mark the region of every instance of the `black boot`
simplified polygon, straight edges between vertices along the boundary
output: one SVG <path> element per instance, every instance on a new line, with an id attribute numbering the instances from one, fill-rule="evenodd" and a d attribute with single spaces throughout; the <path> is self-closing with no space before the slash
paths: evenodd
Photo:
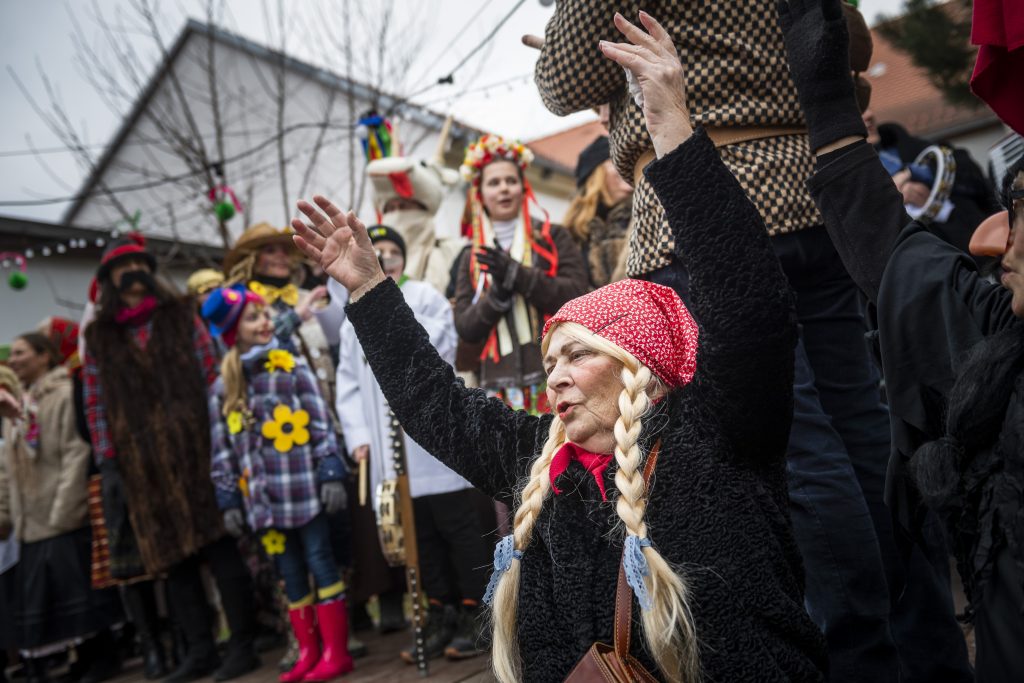
<path id="1" fill-rule="evenodd" d="M 392 591 L 378 596 L 380 610 L 380 622 L 379 631 L 382 635 L 403 630 L 408 626 L 404 612 L 404 593 L 400 591 Z"/>
<path id="2" fill-rule="evenodd" d="M 79 658 L 76 664 L 82 674 L 77 677 L 79 683 L 102 683 L 117 676 L 121 672 L 122 663 L 119 651 L 110 629 L 104 629 L 91 638 L 83 642 L 77 649 Z"/>
<path id="3" fill-rule="evenodd" d="M 429 660 L 440 657 L 444 654 L 446 646 L 450 643 L 454 635 L 458 616 L 454 606 L 431 603 L 428 610 L 427 621 L 424 628 L 423 641 L 424 656 Z M 401 652 L 402 659 L 410 664 L 416 664 L 415 648 L 408 648 Z"/>
<path id="4" fill-rule="evenodd" d="M 134 626 L 139 639 L 140 652 L 143 662 L 143 672 L 146 679 L 157 680 L 166 677 L 169 672 L 164 653 L 163 644 L 160 638 L 159 623 L 153 582 L 143 582 L 124 586 L 122 597 L 126 613 Z"/>
<path id="5" fill-rule="evenodd" d="M 347 602 L 347 608 L 349 612 L 349 616 L 350 632 L 362 632 L 373 628 L 373 622 L 366 609 L 366 603 L 361 603 Z"/>
<path id="6" fill-rule="evenodd" d="M 242 560 L 235 539 L 226 536 L 208 547 L 206 552 L 210 567 L 216 580 L 222 606 L 231 632 L 231 636 L 221 665 L 214 674 L 214 680 L 220 682 L 231 680 L 259 668 L 262 660 L 257 656 L 255 645 L 257 625 L 252 579 Z"/>
<path id="7" fill-rule="evenodd" d="M 173 568 L 168 578 L 168 595 L 172 609 L 172 616 L 181 628 L 187 648 L 187 652 L 175 671 L 165 679 L 165 683 L 188 683 L 211 675 L 220 664 L 211 630 L 210 608 L 207 603 L 200 576 L 198 562 L 193 558 Z"/>
<path id="8" fill-rule="evenodd" d="M 445 648 L 444 652 L 446 657 L 453 660 L 467 659 L 481 655 L 490 647 L 489 638 L 485 638 L 483 634 L 487 631 L 483 611 L 481 606 L 474 602 L 469 604 L 464 604 L 460 606 L 454 635 L 451 641 Z"/>

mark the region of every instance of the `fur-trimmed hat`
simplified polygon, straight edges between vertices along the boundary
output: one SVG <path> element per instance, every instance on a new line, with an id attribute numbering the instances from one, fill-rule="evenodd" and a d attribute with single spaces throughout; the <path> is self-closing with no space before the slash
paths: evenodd
<path id="1" fill-rule="evenodd" d="M 641 280 L 625 279 L 600 288 L 566 303 L 544 326 L 543 335 L 547 335 L 553 325 L 565 322 L 577 323 L 630 353 L 669 386 L 674 388 L 684 386 L 692 380 L 696 367 L 698 326 L 676 292 L 669 287 Z"/>
<path id="2" fill-rule="evenodd" d="M 108 277 L 111 268 L 117 263 L 129 257 L 139 258 L 147 263 L 151 271 L 156 272 L 157 264 L 155 257 L 146 249 L 146 241 L 144 236 L 137 232 L 129 232 L 108 244 L 101 257 L 101 262 L 96 275 L 96 280 L 101 281 Z"/>

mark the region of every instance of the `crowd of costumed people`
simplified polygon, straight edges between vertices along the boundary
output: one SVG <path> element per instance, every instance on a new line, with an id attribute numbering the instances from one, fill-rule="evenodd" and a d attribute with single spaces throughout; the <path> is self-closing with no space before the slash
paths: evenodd
<path id="1" fill-rule="evenodd" d="M 517 140 L 486 133 L 468 143 L 458 172 L 436 159 L 405 157 L 386 119 L 371 116 L 365 172 L 376 215 L 370 221 L 322 194 L 298 201 L 289 226 L 260 221 L 243 231 L 218 266 L 193 271 L 180 293 L 139 231 L 105 244 L 80 321 L 51 317 L 13 339 L 0 374 L 0 674 L 27 683 L 98 683 L 119 676 L 133 658 L 148 681 L 233 680 L 272 665 L 281 683 L 358 680 L 367 655 L 388 643 L 371 635 L 404 632 L 391 657 L 426 674 L 433 659 L 478 660 L 499 681 L 826 681 L 998 683 L 1024 680 L 1024 238 L 1024 157 L 1012 158 L 1003 177 L 989 178 L 964 150 L 915 137 L 898 121 L 881 121 L 871 106 L 872 36 L 855 5 L 839 0 L 665 2 L 635 14 L 630 3 L 560 0 L 542 37 L 523 38 L 537 50 L 535 82 L 544 105 L 558 116 L 593 109 L 608 132 L 581 146 L 566 214 L 553 217 L 532 185 L 534 152 Z M 1024 135 L 1024 13 L 1007 0 L 974 0 L 975 93 L 1009 128 Z M 461 185 L 465 193 L 460 229 L 439 224 L 440 208 Z"/>

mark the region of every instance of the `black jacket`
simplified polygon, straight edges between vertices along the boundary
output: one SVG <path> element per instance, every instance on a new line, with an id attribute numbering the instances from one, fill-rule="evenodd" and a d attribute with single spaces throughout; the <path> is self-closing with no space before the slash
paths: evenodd
<path id="1" fill-rule="evenodd" d="M 907 461 L 923 443 L 943 436 L 946 399 L 957 375 L 958 364 L 969 350 L 983 338 L 1017 323 L 1010 308 L 1011 292 L 981 278 L 971 257 L 927 230 L 925 226 L 908 218 L 901 197 L 871 146 L 862 142 L 827 155 L 809 182 L 809 188 L 824 217 L 826 227 L 850 275 L 875 307 L 879 349 L 891 413 L 892 451 L 886 485 L 886 502 L 905 529 L 916 530 L 924 513 L 916 489 L 908 478 Z"/>
<path id="2" fill-rule="evenodd" d="M 690 589 L 705 681 L 820 681 L 826 660 L 823 638 L 803 609 L 803 567 L 789 521 L 784 461 L 792 410 L 793 354 L 796 335 L 792 297 L 757 211 L 720 160 L 705 133 L 701 132 L 645 171 L 671 221 L 680 255 L 690 272 L 696 320 L 701 322 L 696 375 L 690 385 L 669 395 L 646 421 L 642 441 L 646 449 L 659 437 L 663 443 L 645 515 L 653 542 L 669 563 L 683 570 Z M 510 411 L 502 402 L 465 387 L 435 352 L 393 283 L 383 282 L 347 310 L 382 389 L 410 436 L 488 495 L 498 497 L 520 489 L 545 441 L 551 418 Z M 594 641 L 612 642 L 614 595 L 623 538 L 612 506 L 603 502 L 596 484 L 575 461 L 557 483 L 563 493 L 546 500 L 522 562 L 517 632 L 525 681 L 561 681 Z M 636 629 L 631 650 L 654 672 Z M 605 476 L 610 498 L 614 498 L 614 459 Z"/>

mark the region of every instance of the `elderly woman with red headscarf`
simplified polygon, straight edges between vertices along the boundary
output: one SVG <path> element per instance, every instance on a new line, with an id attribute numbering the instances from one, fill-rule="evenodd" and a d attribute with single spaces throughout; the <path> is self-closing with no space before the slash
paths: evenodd
<path id="1" fill-rule="evenodd" d="M 793 350 L 797 338 L 792 298 L 757 211 L 719 158 L 707 133 L 690 127 L 681 66 L 669 36 L 652 18 L 640 13 L 649 34 L 619 18 L 616 23 L 632 43 L 603 44 L 605 54 L 632 69 L 644 91 L 646 123 L 658 157 L 644 170 L 670 220 L 678 253 L 692 276 L 693 316 L 670 287 L 625 279 L 567 303 L 544 325 L 541 349 L 552 415 L 535 416 L 465 387 L 433 350 L 396 286 L 381 273 L 363 223 L 321 197 L 298 206 L 312 224 L 294 221 L 299 246 L 352 292 L 347 313 L 385 396 L 411 438 L 489 495 L 515 494 L 514 531 L 497 545 L 490 590 L 494 631 L 493 664 L 499 681 L 582 680 L 611 660 L 621 673 L 615 680 L 822 681 L 826 657 L 823 637 L 804 611 L 801 562 L 788 516 L 785 456 L 792 406 Z M 633 622 L 639 623 L 638 638 L 628 638 Z"/>
<path id="2" fill-rule="evenodd" d="M 588 290 L 588 276 L 580 251 L 567 231 L 551 223 L 545 211 L 543 221 L 534 219 L 529 212 L 530 203 L 537 201 L 524 173 L 534 158 L 532 152 L 522 144 L 487 134 L 467 148 L 461 173 L 470 184 L 468 199 L 472 248 L 462 254 L 456 272 L 455 303 L 455 326 L 460 338 L 480 358 L 479 385 L 516 408 L 544 409 L 542 364 L 537 341 L 543 322 L 564 303 Z"/>

